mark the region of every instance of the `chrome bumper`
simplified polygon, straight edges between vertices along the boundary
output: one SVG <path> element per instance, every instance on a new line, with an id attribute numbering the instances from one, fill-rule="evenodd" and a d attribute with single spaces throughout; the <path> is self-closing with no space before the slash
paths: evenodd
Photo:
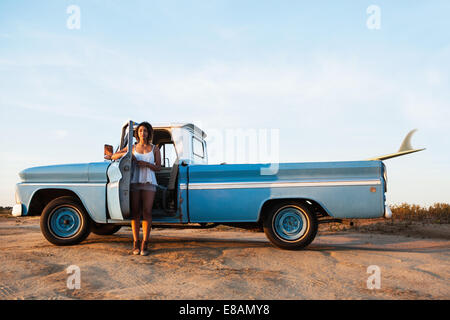
<path id="1" fill-rule="evenodd" d="M 390 207 L 386 205 L 385 207 L 384 218 L 388 219 L 392 217 L 392 212 L 390 208 L 388 208 Z"/>
<path id="2" fill-rule="evenodd" d="M 23 212 L 23 207 L 21 203 L 19 204 L 14 205 L 12 211 L 12 215 L 18 217 L 16 216 L 21 216 Z"/>

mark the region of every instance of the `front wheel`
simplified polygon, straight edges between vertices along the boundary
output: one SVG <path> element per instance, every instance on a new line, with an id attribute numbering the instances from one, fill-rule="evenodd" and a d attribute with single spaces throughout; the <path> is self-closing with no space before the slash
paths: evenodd
<path id="1" fill-rule="evenodd" d="M 89 217 L 83 206 L 76 198 L 68 196 L 63 196 L 53 200 L 47 204 L 42 213 L 40 220 L 41 231 L 46 239 L 53 244 L 62 246 L 67 245 L 72 245 L 77 244 L 84 240 L 90 233 L 91 222 Z"/>
<path id="2" fill-rule="evenodd" d="M 269 240 L 276 246 L 283 249 L 295 250 L 304 248 L 312 242 L 317 234 L 318 224 L 316 215 L 309 210 L 306 205 L 298 202 L 285 202 L 271 207 L 264 220 L 264 231 Z"/>

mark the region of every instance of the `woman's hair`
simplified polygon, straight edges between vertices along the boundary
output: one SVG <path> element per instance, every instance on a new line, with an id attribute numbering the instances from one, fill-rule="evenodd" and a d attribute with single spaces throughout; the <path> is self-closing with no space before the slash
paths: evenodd
<path id="1" fill-rule="evenodd" d="M 134 130 L 133 134 L 137 141 L 138 142 L 139 142 L 139 138 L 138 131 L 141 126 L 145 126 L 147 129 L 148 135 L 147 140 L 147 144 L 150 144 L 152 140 L 153 136 L 153 127 L 147 122 L 143 122 L 138 125 L 138 127 Z"/>

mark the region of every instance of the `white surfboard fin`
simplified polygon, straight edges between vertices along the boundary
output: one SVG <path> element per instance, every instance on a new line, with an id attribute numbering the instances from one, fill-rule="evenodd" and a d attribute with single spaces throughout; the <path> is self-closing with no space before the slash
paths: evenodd
<path id="1" fill-rule="evenodd" d="M 411 138 L 413 134 L 417 131 L 417 129 L 413 129 L 407 134 L 402 143 L 398 151 L 398 152 L 381 156 L 368 159 L 366 160 L 384 160 L 404 155 L 411 153 L 418 152 L 424 150 L 425 150 L 425 148 L 419 149 L 414 149 L 411 144 Z"/>

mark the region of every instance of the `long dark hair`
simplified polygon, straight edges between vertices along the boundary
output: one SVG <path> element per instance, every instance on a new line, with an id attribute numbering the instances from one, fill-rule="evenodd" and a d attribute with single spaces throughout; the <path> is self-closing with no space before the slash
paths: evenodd
<path id="1" fill-rule="evenodd" d="M 134 130 L 133 134 L 137 141 L 138 144 L 139 142 L 139 140 L 138 131 L 141 126 L 145 126 L 147 129 L 148 133 L 147 142 L 145 143 L 149 144 L 152 142 L 153 136 L 153 128 L 150 123 L 146 122 L 143 122 L 138 125 L 138 127 Z"/>

